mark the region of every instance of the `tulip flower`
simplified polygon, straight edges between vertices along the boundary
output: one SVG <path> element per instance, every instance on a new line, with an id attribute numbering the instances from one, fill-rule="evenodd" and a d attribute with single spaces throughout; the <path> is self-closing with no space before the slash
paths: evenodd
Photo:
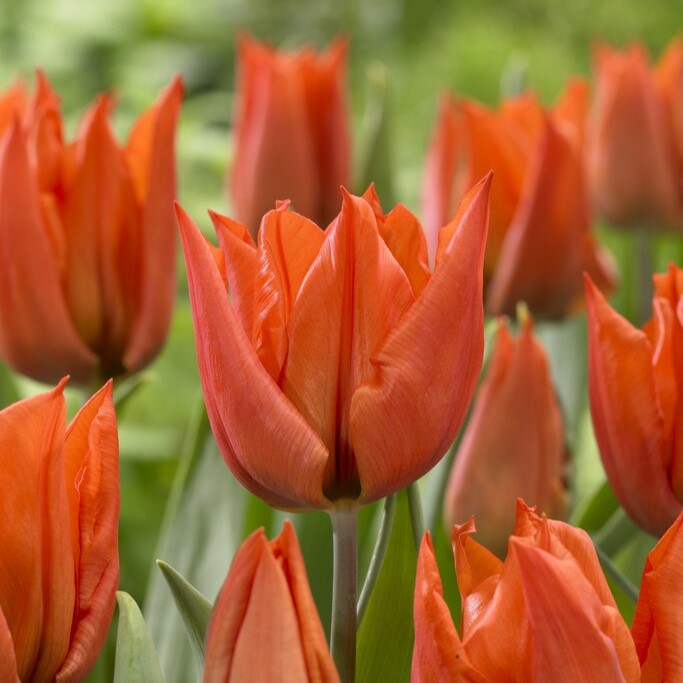
<path id="1" fill-rule="evenodd" d="M 0 412 L 0 457 L 2 472 L 0 488 L 0 681 L 29 683 L 51 681 L 62 683 L 83 681 L 94 664 L 102 646 L 112 618 L 119 573 L 117 542 L 119 501 L 117 428 L 110 381 L 86 403 L 67 428 L 65 421 L 64 381 L 53 391 L 16 403 Z"/>
<path id="2" fill-rule="evenodd" d="M 474 179 L 493 168 L 490 229 L 484 272 L 486 305 L 488 313 L 514 315 L 517 302 L 524 301 L 535 316 L 551 319 L 565 317 L 582 301 L 581 273 L 586 270 L 606 289 L 611 289 L 615 279 L 614 267 L 608 254 L 597 246 L 590 230 L 591 220 L 583 161 L 583 122 L 586 105 L 586 84 L 577 81 L 572 83 L 553 110 L 545 111 L 533 95 L 527 94 L 505 101 L 495 113 L 471 101 L 444 99 L 427 161 L 422 203 L 430 255 L 435 254 L 437 233 Z"/>
<path id="3" fill-rule="evenodd" d="M 179 207 L 178 217 L 187 268 L 199 368 L 209 418 L 220 449 L 233 474 L 247 488 L 273 506 L 289 509 L 348 507 L 372 502 L 406 486 L 434 466 L 452 442 L 474 391 L 483 355 L 482 267 L 487 225 L 489 176 L 466 196 L 456 217 L 441 231 L 434 275 L 429 270 L 419 221 L 401 205 L 385 216 L 371 191 L 363 199 L 344 192 L 341 212 L 326 231 L 282 204 L 264 216 L 256 247 L 244 225 L 212 213 L 222 250 L 211 248 L 191 219 Z"/>
<path id="4" fill-rule="evenodd" d="M 175 187 L 173 139 L 183 87 L 177 78 L 138 121 L 122 149 L 115 140 L 107 119 L 113 100 L 103 95 L 85 116 L 74 143 L 64 142 L 57 97 L 42 74 L 38 74 L 37 91 L 22 120 L 15 116 L 0 144 L 0 356 L 15 370 L 47 383 L 69 373 L 78 384 L 91 384 L 102 378 L 138 371 L 153 360 L 164 343 L 169 326 L 175 289 L 175 238 L 172 209 Z"/>
<path id="5" fill-rule="evenodd" d="M 683 229 L 683 64 L 683 40 L 679 39 L 673 42 L 654 69 L 650 68 L 647 52 L 641 44 L 635 44 L 620 53 L 605 46 L 598 47 L 594 53 L 595 85 L 596 90 L 589 137 L 589 167 L 596 208 L 605 219 L 614 225 L 662 227 Z"/>
<path id="6" fill-rule="evenodd" d="M 261 529 L 247 538 L 238 550 L 215 605 L 208 628 L 203 683 L 220 683 L 287 680 L 293 683 L 339 683 L 339 677 L 331 657 L 308 582 L 304 563 L 295 533 L 289 521 L 285 521 L 281 534 L 269 543 Z"/>
<path id="7" fill-rule="evenodd" d="M 237 78 L 236 148 L 231 180 L 231 196 L 237 218 L 256 236 L 261 217 L 279 200 L 289 198 L 297 211 L 323 226 L 327 225 L 337 214 L 339 187 L 348 183 L 350 174 L 350 139 L 345 87 L 346 43 L 338 39 L 323 53 L 318 55 L 308 48 L 292 54 L 281 52 L 244 36 L 239 43 Z"/>
<path id="8" fill-rule="evenodd" d="M 520 501 L 518 507 L 516 533 L 510 537 L 507 556 L 504 563 L 470 537 L 475 528 L 473 520 L 454 528 L 453 537 L 456 571 L 462 602 L 462 636 L 458 635 L 443 597 L 441 582 L 430 538 L 426 535 L 419 554 L 414 603 L 415 639 L 411 682 L 466 681 L 473 683 L 496 683 L 503 681 L 519 683 L 624 681 L 628 683 L 640 681 L 640 668 L 633 641 L 610 592 L 591 541 L 585 531 L 540 516 Z"/>
<path id="9" fill-rule="evenodd" d="M 683 270 L 671 264 L 667 273 L 654 276 L 653 317 L 639 331 L 610 307 L 592 283 L 587 279 L 589 362 L 589 394 L 594 431 L 607 476 L 620 503 L 635 522 L 651 534 L 661 536 L 683 509 L 683 346 Z"/>
<path id="10" fill-rule="evenodd" d="M 483 544 L 499 556 L 504 556 L 508 540 L 515 527 L 515 502 L 520 497 L 531 500 L 553 518 L 564 517 L 566 510 L 566 495 L 564 481 L 565 450 L 561 411 L 554 391 L 546 354 L 533 334 L 531 317 L 526 319 L 519 340 L 512 339 L 504 322 L 500 321 L 497 341 L 485 378 L 480 387 L 450 475 L 444 501 L 444 519 L 447 528 L 451 528 L 456 522 L 474 515 L 477 520 L 478 532 Z"/>
<path id="11" fill-rule="evenodd" d="M 680 617 L 683 606 L 683 587 L 680 580 L 683 563 L 683 514 L 682 512 L 647 557 L 643 573 L 636 611 L 631 630 L 642 667 L 642 683 L 672 683 L 683 680 L 683 660 L 680 647 L 683 630 Z"/>

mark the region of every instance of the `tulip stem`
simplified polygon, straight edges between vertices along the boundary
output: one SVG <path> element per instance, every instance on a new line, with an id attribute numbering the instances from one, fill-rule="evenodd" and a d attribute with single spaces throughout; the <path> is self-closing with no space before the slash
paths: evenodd
<path id="1" fill-rule="evenodd" d="M 331 636 L 330 640 L 331 652 L 339 674 L 341 683 L 354 683 L 355 679 L 357 619 L 356 615 L 357 579 L 357 512 L 355 508 L 345 508 L 339 507 L 330 512 L 333 535 L 333 549 L 334 561 Z"/>
<path id="2" fill-rule="evenodd" d="M 418 552 L 425 532 L 425 527 L 423 511 L 419 490 L 417 482 L 413 482 L 407 486 L 407 492 L 411 523 L 415 545 Z"/>
<path id="3" fill-rule="evenodd" d="M 635 585 L 623 574 L 608 555 L 597 543 L 595 547 L 603 571 L 611 577 L 615 583 L 632 603 L 636 604 L 638 600 L 639 592 Z"/>
<path id="4" fill-rule="evenodd" d="M 378 578 L 389 543 L 396 504 L 396 497 L 393 493 L 385 499 L 384 507 L 378 535 L 374 550 L 360 595 L 357 608 L 357 620 L 359 627 L 361 622 Z"/>
<path id="5" fill-rule="evenodd" d="M 654 266 L 652 235 L 647 229 L 640 229 L 636 236 L 635 243 L 636 257 L 635 261 L 636 275 L 636 285 L 634 319 L 637 324 L 642 325 L 650 318 L 653 293 L 654 288 L 652 278 Z"/>

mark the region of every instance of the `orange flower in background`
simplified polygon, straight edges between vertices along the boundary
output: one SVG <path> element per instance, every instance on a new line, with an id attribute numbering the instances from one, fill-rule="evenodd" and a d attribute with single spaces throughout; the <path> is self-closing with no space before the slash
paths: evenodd
<path id="1" fill-rule="evenodd" d="M 519 501 L 515 534 L 509 539 L 508 554 L 504 563 L 469 536 L 475 530 L 473 520 L 454 528 L 453 537 L 456 571 L 462 602 L 462 636 L 458 635 L 443 597 L 441 582 L 429 534 L 423 541 L 418 560 L 414 605 L 415 640 L 411 681 L 415 683 L 445 681 L 543 683 L 550 681 L 561 683 L 617 681 L 640 682 L 640 668 L 633 641 L 610 592 L 589 536 L 582 530 L 540 516 Z"/>
<path id="2" fill-rule="evenodd" d="M 610 307 L 592 283 L 587 278 L 589 361 L 589 393 L 594 430 L 605 471 L 619 501 L 634 521 L 645 530 L 656 536 L 663 534 L 683 508 L 683 270 L 671 264 L 667 273 L 654 276 L 653 316 L 640 331 Z"/>
<path id="3" fill-rule="evenodd" d="M 262 529 L 251 534 L 238 549 L 213 610 L 207 634 L 203 683 L 225 683 L 247 681 L 272 681 L 285 679 L 294 683 L 338 683 L 339 677 L 332 660 L 308 582 L 305 566 L 295 532 L 289 521 L 285 521 L 282 531 L 275 540 L 268 542 Z"/>
<path id="4" fill-rule="evenodd" d="M 480 387 L 451 472 L 444 500 L 444 522 L 449 529 L 457 522 L 473 515 L 477 518 L 478 536 L 484 545 L 498 556 L 504 556 L 508 540 L 515 527 L 515 502 L 519 497 L 532 501 L 553 518 L 564 518 L 566 511 L 566 494 L 564 482 L 565 446 L 561 411 L 554 390 L 546 353 L 533 334 L 531 318 L 524 323 L 520 337 L 516 340 L 511 337 L 503 320 L 499 322 L 498 336 L 485 378 Z"/>
<path id="5" fill-rule="evenodd" d="M 97 659 L 112 619 L 119 574 L 117 542 L 119 503 L 118 444 L 111 381 L 87 402 L 67 428 L 65 422 L 64 380 L 55 390 L 17 403 L 0 412 L 0 458 L 3 473 L 0 488 L 0 680 L 30 682 L 56 681 L 60 683 L 83 681 Z"/>
<path id="6" fill-rule="evenodd" d="M 620 53 L 606 46 L 599 46 L 594 53 L 595 96 L 590 129 L 589 148 L 589 167 L 597 212 L 614 225 L 683 229 L 683 40 L 679 38 L 671 44 L 655 68 L 651 69 L 645 47 L 635 43 Z"/>
<path id="7" fill-rule="evenodd" d="M 514 315 L 516 304 L 524 300 L 536 317 L 560 318 L 572 312 L 582 299 L 581 273 L 586 270 L 607 290 L 613 286 L 615 278 L 614 266 L 608 254 L 597 246 L 590 230 L 591 220 L 583 161 L 583 141 L 587 91 L 584 82 L 574 81 L 552 111 L 545 111 L 533 95 L 527 94 L 504 101 L 499 110 L 493 112 L 472 101 L 444 99 L 428 157 L 423 188 L 422 207 L 430 254 L 435 252 L 438 230 L 450 217 L 466 189 L 491 168 L 495 172 L 491 191 L 490 230 L 486 251 L 485 280 L 486 309 L 489 313 Z"/>
<path id="8" fill-rule="evenodd" d="M 324 227 L 337 215 L 340 185 L 347 185 L 350 178 L 350 138 L 345 86 L 346 42 L 338 39 L 324 53 L 318 54 L 308 48 L 292 54 L 279 51 L 244 36 L 239 43 L 237 80 L 236 144 L 235 159 L 231 175 L 231 196 L 237 219 L 246 225 L 255 237 L 261 219 L 273 206 L 276 200 L 289 198 L 297 211 Z"/>
<path id="9" fill-rule="evenodd" d="M 683 585 L 681 581 L 681 568 L 683 564 L 683 512 L 649 554 L 644 568 L 636 611 L 631 630 L 642 667 L 642 683 L 672 683 L 683 680 L 683 659 L 680 646 L 683 635 L 683 624 L 680 619 L 683 608 Z"/>
<path id="10" fill-rule="evenodd" d="M 139 370 L 153 360 L 166 340 L 175 293 L 175 235 L 172 204 L 175 194 L 174 132 L 183 91 L 177 78 L 138 121 L 122 149 L 115 140 L 108 122 L 112 98 L 103 95 L 85 116 L 74 143 L 64 142 L 57 97 L 40 72 L 34 99 L 15 108 L 0 147 L 0 354 L 14 369 L 40 381 L 51 382 L 68 373 L 80 385 Z"/>
<path id="11" fill-rule="evenodd" d="M 432 468 L 450 445 L 469 405 L 481 367 L 483 348 L 482 271 L 487 224 L 489 176 L 466 196 L 456 217 L 441 232 L 435 272 L 430 276 L 424 239 L 417 219 L 401 205 L 385 216 L 372 190 L 363 199 L 344 193 L 341 212 L 326 231 L 282 204 L 264 217 L 256 246 L 243 225 L 212 213 L 222 250 L 213 249 L 182 209 L 178 215 L 188 274 L 200 375 L 212 429 L 228 466 L 243 485 L 273 506 L 294 509 L 366 504 L 404 487 Z"/>

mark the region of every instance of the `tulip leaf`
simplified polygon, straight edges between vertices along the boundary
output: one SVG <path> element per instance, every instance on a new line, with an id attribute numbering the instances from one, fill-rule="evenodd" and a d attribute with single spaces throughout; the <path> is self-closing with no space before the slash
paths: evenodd
<path id="1" fill-rule="evenodd" d="M 16 383 L 12 374 L 8 368 L 4 364 L 0 363 L 0 409 L 1 409 L 19 400 L 20 396 Z"/>
<path id="2" fill-rule="evenodd" d="M 134 599 L 127 593 L 119 591 L 117 597 L 119 608 L 119 618 L 115 664 L 113 683 L 166 683 L 149 631 L 138 606 Z"/>
<path id="3" fill-rule="evenodd" d="M 157 564 L 169 587 L 176 606 L 182 618 L 190 644 L 196 659 L 198 672 L 203 671 L 205 648 L 205 639 L 212 608 L 212 603 L 172 567 L 159 559 Z"/>
<path id="4" fill-rule="evenodd" d="M 384 560 L 358 632 L 357 651 L 357 683 L 373 683 L 377 681 L 390 681 L 397 683 L 409 681 L 414 637 L 412 610 L 417 557 L 412 528 L 407 494 L 405 490 L 398 493 L 389 542 Z"/>

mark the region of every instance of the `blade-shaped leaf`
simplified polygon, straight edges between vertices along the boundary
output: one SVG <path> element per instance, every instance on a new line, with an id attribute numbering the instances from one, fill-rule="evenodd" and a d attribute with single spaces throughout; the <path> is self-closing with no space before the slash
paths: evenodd
<path id="1" fill-rule="evenodd" d="M 140 611 L 134 599 L 125 592 L 119 591 L 117 597 L 120 612 L 118 630 L 114 677 L 113 683 L 165 683 L 165 679 L 161 670 L 158 658 L 146 624 Z"/>
<path id="2" fill-rule="evenodd" d="M 212 608 L 212 603 L 172 567 L 159 559 L 157 564 L 163 575 L 170 590 L 177 608 L 182 618 L 189 641 L 196 659 L 198 672 L 203 671 L 205 648 L 205 639 Z"/>
<path id="3" fill-rule="evenodd" d="M 397 496 L 396 505 L 389 543 L 381 570 L 358 632 L 357 657 L 357 683 L 373 683 L 377 681 L 390 681 L 397 683 L 409 680 L 414 636 L 412 611 L 417 555 L 414 542 L 406 491 L 401 491 Z"/>

